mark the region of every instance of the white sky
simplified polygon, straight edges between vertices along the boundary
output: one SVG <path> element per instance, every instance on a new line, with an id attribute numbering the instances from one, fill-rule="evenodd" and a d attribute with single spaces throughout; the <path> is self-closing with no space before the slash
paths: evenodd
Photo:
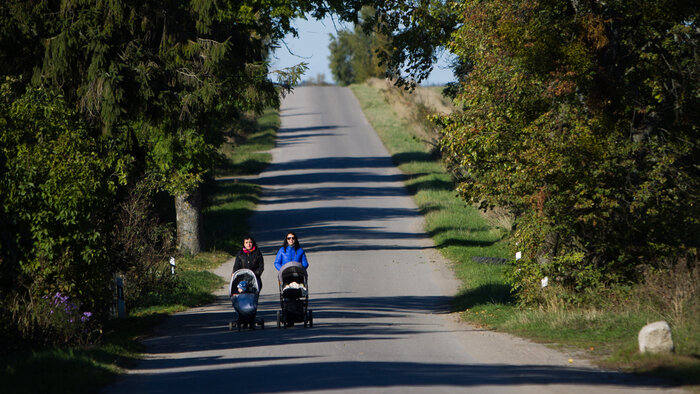
<path id="1" fill-rule="evenodd" d="M 297 19 L 294 24 L 297 28 L 300 37 L 295 38 L 290 35 L 284 38 L 287 48 L 283 44 L 272 56 L 272 69 L 279 69 L 292 66 L 302 62 L 307 62 L 309 67 L 302 80 L 314 78 L 319 74 L 324 74 L 326 82 L 335 82 L 330 71 L 328 58 L 330 54 L 328 46 L 330 41 L 330 34 L 337 35 L 336 29 L 341 30 L 347 29 L 352 30 L 352 24 L 342 24 L 336 20 L 335 27 L 330 17 L 319 21 L 311 18 L 309 20 Z M 438 62 L 430 76 L 421 84 L 428 85 L 441 85 L 455 80 L 452 72 L 446 65 L 450 62 L 446 53 Z"/>

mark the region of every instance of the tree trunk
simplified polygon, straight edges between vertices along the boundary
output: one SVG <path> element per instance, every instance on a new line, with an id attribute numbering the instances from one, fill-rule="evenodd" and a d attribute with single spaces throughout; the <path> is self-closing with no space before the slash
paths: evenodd
<path id="1" fill-rule="evenodd" d="M 177 228 L 177 245 L 180 252 L 185 253 L 196 254 L 200 252 L 202 248 L 202 222 L 201 191 L 198 189 L 194 191 L 181 194 L 175 197 L 176 218 Z"/>

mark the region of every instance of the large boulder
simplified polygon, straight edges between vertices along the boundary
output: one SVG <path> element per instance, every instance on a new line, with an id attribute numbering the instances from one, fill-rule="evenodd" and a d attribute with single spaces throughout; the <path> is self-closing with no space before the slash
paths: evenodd
<path id="1" fill-rule="evenodd" d="M 674 350 L 674 346 L 671 334 L 671 329 L 667 322 L 663 321 L 658 321 L 644 326 L 640 331 L 638 337 L 640 353 L 672 353 Z"/>

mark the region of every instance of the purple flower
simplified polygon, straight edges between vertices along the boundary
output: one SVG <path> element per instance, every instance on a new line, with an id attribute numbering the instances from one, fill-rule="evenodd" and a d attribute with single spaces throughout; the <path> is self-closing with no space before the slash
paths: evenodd
<path id="1" fill-rule="evenodd" d="M 92 314 L 91 312 L 84 312 L 82 318 L 81 316 L 81 321 L 84 322 L 88 321 Z"/>

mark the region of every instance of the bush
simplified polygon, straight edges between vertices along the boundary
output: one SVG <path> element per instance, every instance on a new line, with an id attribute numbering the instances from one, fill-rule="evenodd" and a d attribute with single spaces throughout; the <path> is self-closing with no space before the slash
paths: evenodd
<path id="1" fill-rule="evenodd" d="M 112 243 L 110 249 L 113 251 L 117 267 L 117 274 L 122 276 L 124 280 L 124 297 L 129 309 L 153 305 L 161 294 L 171 293 L 176 283 L 170 269 L 168 258 L 173 255 L 175 246 L 175 237 L 172 225 L 162 223 L 154 212 L 152 206 L 159 185 L 151 178 L 145 177 L 132 188 L 125 199 L 120 203 L 114 229 L 111 237 Z"/>
<path id="2" fill-rule="evenodd" d="M 62 293 L 57 292 L 52 295 L 26 300 L 17 300 L 4 306 L 0 318 L 3 334 L 2 341 L 5 349 L 16 350 L 24 348 L 59 347 L 78 345 L 88 345 L 98 340 L 101 334 L 101 323 L 94 317 L 92 312 L 84 309 L 84 305 L 80 301 Z"/>
<path id="3" fill-rule="evenodd" d="M 652 267 L 646 267 L 644 271 L 644 286 L 639 289 L 639 298 L 647 300 L 651 308 L 661 312 L 670 323 L 678 326 L 683 325 L 689 316 L 697 316 L 700 308 L 700 260 L 694 259 L 666 260 L 660 264 L 658 268 Z"/>
<path id="4" fill-rule="evenodd" d="M 523 254 L 512 277 L 525 302 L 535 300 L 540 280 L 545 276 L 569 292 L 580 294 L 623 283 L 639 282 L 638 266 L 681 256 L 698 256 L 700 225 L 700 146 L 698 139 L 700 84 L 697 52 L 700 36 L 695 26 L 699 16 L 697 7 L 670 1 L 642 1 L 642 5 L 621 1 L 571 3 L 488 0 L 462 2 L 457 6 L 464 19 L 448 45 L 464 64 L 470 65 L 467 75 L 461 76 L 455 99 L 461 110 L 439 119 L 442 130 L 441 150 L 460 182 L 459 190 L 468 201 L 482 204 L 482 208 L 505 207 L 516 215 L 515 240 Z"/>
<path id="5" fill-rule="evenodd" d="M 97 137 L 96 132 L 73 110 L 69 108 L 61 96 L 43 89 L 31 89 L 22 94 L 13 91 L 11 81 L 3 84 L 0 90 L 0 192 L 0 299 L 5 307 L 2 313 L 7 330 L 21 330 L 10 337 L 16 340 L 24 333 L 34 332 L 34 326 L 54 326 L 44 322 L 40 308 L 42 297 L 58 293 L 85 302 L 83 307 L 98 316 L 105 316 L 109 309 L 111 298 L 108 284 L 113 271 L 112 261 L 108 248 L 108 236 L 113 219 L 114 206 L 120 186 L 124 184 L 130 158 L 111 145 L 111 141 Z M 31 339 L 42 339 L 33 334 Z M 11 323 L 16 318 L 23 321 Z"/>

